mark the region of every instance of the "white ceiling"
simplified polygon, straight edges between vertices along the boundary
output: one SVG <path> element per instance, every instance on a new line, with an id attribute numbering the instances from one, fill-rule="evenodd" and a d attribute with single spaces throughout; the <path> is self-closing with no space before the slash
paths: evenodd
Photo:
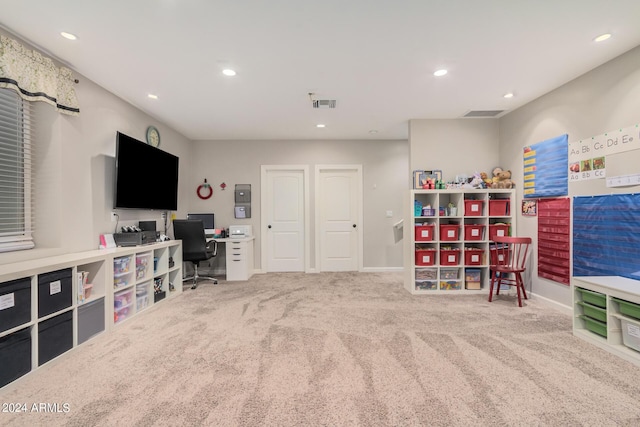
<path id="1" fill-rule="evenodd" d="M 407 139 L 409 119 L 459 118 L 470 110 L 513 110 L 640 44 L 640 0 L 269 0 L 0 0 L 0 26 L 63 61 L 66 65 L 193 140 L 290 139 Z M 336 109 L 313 109 L 308 93 L 313 92 L 316 99 L 337 99 Z M 607 42 L 595 43 L 592 38 L 607 31 L 613 35 Z M 76 34 L 79 39 L 73 42 L 60 37 L 61 30 Z M 234 78 L 224 77 L 220 71 L 228 66 L 238 72 Z M 435 78 L 432 73 L 441 67 L 449 70 L 447 77 Z M 506 92 L 516 93 L 511 100 L 502 98 Z M 147 93 L 158 94 L 159 100 L 148 99 Z M 317 123 L 326 123 L 325 129 L 316 128 Z"/>

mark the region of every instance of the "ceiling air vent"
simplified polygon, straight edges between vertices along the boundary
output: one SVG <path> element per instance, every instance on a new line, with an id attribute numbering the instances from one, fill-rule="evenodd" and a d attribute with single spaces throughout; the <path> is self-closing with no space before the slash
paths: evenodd
<path id="1" fill-rule="evenodd" d="M 335 108 L 336 106 L 336 100 L 313 100 L 313 108 Z"/>
<path id="2" fill-rule="evenodd" d="M 468 112 L 462 117 L 473 118 L 484 118 L 495 117 L 499 115 L 505 111 L 506 110 L 473 110 Z"/>

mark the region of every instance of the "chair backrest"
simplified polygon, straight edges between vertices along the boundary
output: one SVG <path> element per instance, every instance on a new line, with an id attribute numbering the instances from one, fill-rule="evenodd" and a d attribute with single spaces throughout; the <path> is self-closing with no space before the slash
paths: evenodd
<path id="1" fill-rule="evenodd" d="M 173 222 L 174 237 L 178 240 L 182 240 L 183 259 L 186 261 L 199 261 L 208 259 L 206 247 L 206 241 L 204 225 L 202 220 L 195 220 L 175 219 Z"/>
<path id="2" fill-rule="evenodd" d="M 490 246 L 490 262 L 491 266 L 497 266 L 514 270 L 524 270 L 526 266 L 526 262 L 532 239 L 528 237 L 503 237 L 495 236 Z"/>

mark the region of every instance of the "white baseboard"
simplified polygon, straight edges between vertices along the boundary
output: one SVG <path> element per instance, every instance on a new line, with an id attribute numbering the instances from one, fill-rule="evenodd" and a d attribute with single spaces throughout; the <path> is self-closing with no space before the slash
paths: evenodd
<path id="1" fill-rule="evenodd" d="M 404 267 L 362 267 L 364 268 L 360 271 L 363 272 L 367 272 L 371 273 L 376 272 L 376 273 L 383 272 L 399 272 L 404 271 Z"/>
<path id="2" fill-rule="evenodd" d="M 530 296 L 534 297 L 537 300 L 541 302 L 545 305 L 555 309 L 569 316 L 573 316 L 573 311 L 571 307 L 565 305 L 558 302 L 537 294 L 529 292 Z"/>
<path id="3" fill-rule="evenodd" d="M 359 272 L 399 272 L 403 271 L 403 267 L 365 267 Z M 316 268 L 306 269 L 305 273 L 310 274 L 316 274 L 321 273 Z M 254 269 L 253 274 L 264 274 L 265 272 L 260 269 Z M 224 274 L 224 270 L 222 270 L 220 274 Z"/>

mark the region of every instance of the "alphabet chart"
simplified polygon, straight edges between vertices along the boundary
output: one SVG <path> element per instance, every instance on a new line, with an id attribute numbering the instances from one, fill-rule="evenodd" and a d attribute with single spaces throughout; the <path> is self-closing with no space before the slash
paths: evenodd
<path id="1" fill-rule="evenodd" d="M 606 156 L 609 155 L 633 150 L 640 149 L 640 129 L 639 125 L 636 125 L 609 132 L 583 140 L 569 142 L 569 181 L 572 182 L 583 180 L 596 179 L 604 179 L 606 176 Z"/>

